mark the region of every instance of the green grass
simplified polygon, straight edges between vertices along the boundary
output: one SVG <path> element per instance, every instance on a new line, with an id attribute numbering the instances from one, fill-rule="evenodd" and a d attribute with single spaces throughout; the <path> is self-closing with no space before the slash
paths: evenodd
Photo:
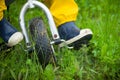
<path id="1" fill-rule="evenodd" d="M 92 29 L 93 33 L 93 39 L 91 40 L 91 44 L 89 47 L 83 46 L 80 50 L 76 51 L 77 50 L 71 50 L 64 48 L 60 51 L 57 49 L 55 49 L 58 62 L 59 66 L 55 67 L 50 64 L 47 66 L 45 70 L 42 70 L 41 66 L 38 61 L 35 53 L 33 53 L 33 55 L 32 59 L 29 58 L 27 53 L 23 48 L 24 45 L 17 45 L 12 51 L 7 53 L 5 52 L 0 52 L 0 80 L 119 80 L 120 78 L 120 9 L 120 2 L 119 0 L 113 1 L 115 0 L 92 0 L 94 1 L 86 0 L 75 0 L 78 4 L 79 8 L 79 12 L 76 24 L 79 28 L 88 28 Z M 17 29 L 21 31 L 20 26 L 18 20 L 20 10 L 22 6 L 26 1 L 18 0 L 11 5 L 10 10 L 10 14 L 9 12 L 11 22 Z M 33 11 L 26 14 L 25 20 L 28 21 L 30 18 L 41 15 L 44 19 L 46 17 L 42 14 L 44 13 L 39 13 L 38 9 L 33 9 Z M 21 42 L 24 43 L 24 42 L 25 41 Z M 7 16 L 7 11 L 6 14 Z"/>

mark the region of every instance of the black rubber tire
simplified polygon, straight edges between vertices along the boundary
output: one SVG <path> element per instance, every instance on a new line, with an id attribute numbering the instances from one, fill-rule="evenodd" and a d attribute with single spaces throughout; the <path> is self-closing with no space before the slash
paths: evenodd
<path id="1" fill-rule="evenodd" d="M 50 40 L 48 36 L 47 31 L 45 27 L 42 19 L 40 18 L 35 18 L 31 20 L 29 28 L 30 30 L 30 32 L 32 36 L 32 38 L 35 43 L 35 49 L 38 56 L 38 58 L 43 68 L 45 68 L 49 62 L 50 61 L 51 61 L 53 55 L 53 51 L 51 45 L 50 44 Z"/>

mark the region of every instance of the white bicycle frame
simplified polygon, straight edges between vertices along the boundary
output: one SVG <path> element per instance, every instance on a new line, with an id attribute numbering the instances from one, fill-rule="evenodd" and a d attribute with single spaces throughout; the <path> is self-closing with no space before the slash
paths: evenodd
<path id="1" fill-rule="evenodd" d="M 53 40 L 59 40 L 60 38 L 55 24 L 52 16 L 49 10 L 43 3 L 36 0 L 28 0 L 23 6 L 20 12 L 20 17 L 19 15 L 20 22 L 20 26 L 22 30 L 23 34 L 24 35 L 27 46 L 27 48 L 31 47 L 30 44 L 30 42 L 26 28 L 24 17 L 24 16 L 26 12 L 29 8 L 34 8 L 36 6 L 40 8 L 44 11 L 46 16 L 47 16 L 49 25 L 50 26 L 50 30 L 52 34 Z"/>

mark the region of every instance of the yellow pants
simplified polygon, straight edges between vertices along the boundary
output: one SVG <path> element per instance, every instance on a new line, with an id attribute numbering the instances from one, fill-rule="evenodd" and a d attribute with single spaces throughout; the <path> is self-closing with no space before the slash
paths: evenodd
<path id="1" fill-rule="evenodd" d="M 74 0 L 43 0 L 45 4 L 46 6 L 47 4 L 47 6 L 50 10 L 54 19 L 54 20 L 56 24 L 56 26 L 58 26 L 64 23 L 71 21 L 75 21 L 78 13 L 78 7 Z"/>
<path id="2" fill-rule="evenodd" d="M 4 0 L 0 0 L 0 21 L 2 19 L 4 14 L 3 13 L 4 9 L 5 11 L 6 9 L 5 1 Z"/>
<path id="3" fill-rule="evenodd" d="M 56 26 L 58 26 L 66 22 L 73 21 L 75 21 L 78 13 L 78 7 L 74 0 L 44 0 L 44 3 L 47 5 L 51 12 L 53 16 L 54 20 L 56 24 Z M 0 21 L 3 17 L 3 11 L 6 10 L 5 1 L 4 0 L 0 0 Z"/>

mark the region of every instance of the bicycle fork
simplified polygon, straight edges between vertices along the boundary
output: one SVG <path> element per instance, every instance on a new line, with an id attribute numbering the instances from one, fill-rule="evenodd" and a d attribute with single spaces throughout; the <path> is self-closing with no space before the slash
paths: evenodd
<path id="1" fill-rule="evenodd" d="M 56 57 L 54 55 L 55 52 L 54 51 L 53 44 L 58 44 L 62 42 L 62 40 L 60 38 L 56 27 L 52 16 L 49 10 L 43 3 L 39 2 L 36 0 L 28 0 L 23 6 L 20 12 L 19 21 L 20 19 L 20 26 L 22 30 L 25 40 L 26 44 L 28 50 L 31 50 L 31 43 L 29 39 L 28 32 L 27 34 L 26 26 L 24 18 L 26 11 L 30 8 L 34 8 L 36 6 L 43 10 L 45 13 L 46 17 L 47 17 L 50 28 L 50 30 L 52 34 L 53 41 L 50 43 L 52 47 L 53 51 L 53 56 L 55 64 L 56 62 Z"/>
<path id="2" fill-rule="evenodd" d="M 19 18 L 20 20 L 20 26 L 22 30 L 23 34 L 24 35 L 27 47 L 28 49 L 30 46 L 30 42 L 26 29 L 25 25 L 24 16 L 26 12 L 29 8 L 35 8 L 33 7 L 37 6 L 42 9 L 45 13 L 48 19 L 48 21 L 52 35 L 54 41 L 50 43 L 52 44 L 56 44 L 62 41 L 61 40 L 60 38 L 56 27 L 52 16 L 48 8 L 42 3 L 35 0 L 28 0 L 27 4 L 26 2 L 25 4 L 21 10 Z"/>

